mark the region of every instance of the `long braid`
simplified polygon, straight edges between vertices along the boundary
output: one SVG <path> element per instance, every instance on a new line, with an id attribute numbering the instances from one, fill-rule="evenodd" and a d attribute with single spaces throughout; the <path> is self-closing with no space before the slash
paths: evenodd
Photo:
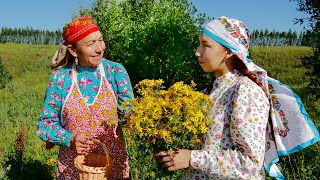
<path id="1" fill-rule="evenodd" d="M 255 75 L 250 71 L 247 68 L 241 60 L 237 58 L 235 61 L 236 65 L 236 67 L 250 79 L 255 82 L 258 86 L 262 88 L 262 89 L 265 93 L 267 96 L 268 98 L 268 94 L 266 89 L 261 82 L 259 82 Z M 273 124 L 269 113 L 268 123 L 269 122 L 271 131 L 271 135 L 274 139 L 274 133 Z M 269 99 L 269 102 L 271 102 L 271 99 L 267 98 Z"/>
<path id="2" fill-rule="evenodd" d="M 235 63 L 235 67 L 251 80 L 257 84 L 265 93 L 266 94 L 267 94 L 266 89 L 260 81 L 258 81 L 258 80 L 254 74 L 250 71 L 249 71 L 245 65 L 240 59 L 236 58 L 235 60 L 234 58 Z M 216 78 L 214 76 L 213 78 L 208 85 L 206 90 L 205 93 L 206 94 L 208 95 L 211 91 L 213 88 L 213 82 L 214 82 Z"/>
<path id="3" fill-rule="evenodd" d="M 249 71 L 245 65 L 240 59 L 236 58 L 235 61 L 236 70 L 237 69 L 241 71 L 241 72 L 251 80 L 257 84 L 265 93 L 266 94 L 267 94 L 266 89 L 263 85 L 256 77 L 251 71 Z"/>

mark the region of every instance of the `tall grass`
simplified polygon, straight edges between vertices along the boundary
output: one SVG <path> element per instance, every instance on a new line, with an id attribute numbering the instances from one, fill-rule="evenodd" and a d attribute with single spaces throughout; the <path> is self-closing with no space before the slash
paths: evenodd
<path id="1" fill-rule="evenodd" d="M 1 44 L 0 45 L 0 54 L 1 62 L 7 73 L 12 76 L 12 80 L 8 82 L 4 88 L 0 90 L 0 179 L 12 178 L 19 179 L 26 177 L 30 179 L 49 179 L 53 177 L 49 174 L 54 174 L 55 170 L 58 147 L 46 151 L 45 144 L 35 135 L 36 127 L 36 123 L 42 106 L 46 85 L 51 72 L 49 68 L 52 56 L 58 46 L 46 45 Z M 303 74 L 307 70 L 302 67 L 299 58 L 312 53 L 311 49 L 306 47 L 253 47 L 251 53 L 251 59 L 268 71 L 270 76 L 275 78 L 288 85 L 300 96 L 305 105 L 308 112 L 318 128 L 320 124 L 320 100 L 312 100 L 312 94 L 306 94 L 307 84 L 310 79 Z M 314 157 L 319 157 L 320 148 L 319 144 L 285 157 L 281 157 L 279 165 L 284 175 L 288 179 L 317 179 L 320 175 L 319 171 L 320 165 L 320 160 Z M 148 162 L 144 162 L 137 158 L 141 152 L 134 147 L 129 147 L 131 156 L 132 176 L 135 179 L 152 179 L 147 173 L 152 165 L 152 160 L 150 157 Z M 17 141 L 21 136 L 21 132 L 24 136 L 23 141 Z M 17 149 L 22 142 L 24 146 L 22 150 Z"/>
<path id="2" fill-rule="evenodd" d="M 1 169 L 6 169 L 11 179 L 18 179 L 23 177 L 41 179 L 47 179 L 51 177 L 42 177 L 41 175 L 53 174 L 54 170 L 55 164 L 51 164 L 50 158 L 56 158 L 57 149 L 50 151 L 46 151 L 43 144 L 35 134 L 36 128 L 36 121 L 39 115 L 42 105 L 44 93 L 48 79 L 51 73 L 49 68 L 51 57 L 57 47 L 55 46 L 32 45 L 12 44 L 0 44 L 0 56 L 3 64 L 7 72 L 12 76 L 12 80 L 8 83 L 5 88 L 0 90 L 0 100 L 1 104 L 0 112 L 1 116 L 0 131 L 0 147 L 2 147 L 2 155 L 0 158 L 0 163 Z M 23 139 L 24 147 L 21 152 L 21 158 L 17 158 L 17 144 L 16 139 L 21 129 L 24 129 L 25 138 Z M 20 169 L 20 177 L 15 170 L 16 168 Z M 43 171 L 43 167 L 47 167 L 47 173 Z M 14 162 L 18 162 L 21 166 L 16 166 Z M 0 179 L 6 177 L 0 173 Z"/>

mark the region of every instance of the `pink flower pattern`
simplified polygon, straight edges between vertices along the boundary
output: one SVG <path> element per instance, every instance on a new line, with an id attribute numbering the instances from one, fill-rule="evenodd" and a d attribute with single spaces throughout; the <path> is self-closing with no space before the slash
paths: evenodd
<path id="1" fill-rule="evenodd" d="M 208 179 L 264 179 L 264 170 L 263 165 L 265 149 L 265 135 L 269 112 L 269 101 L 262 89 L 252 81 L 237 70 L 235 70 L 217 78 L 214 82 L 213 89 L 209 95 L 213 99 L 215 100 L 211 110 L 212 114 L 210 116 L 211 122 L 209 129 L 202 142 L 197 148 L 191 151 L 191 157 L 190 162 L 191 166 L 184 174 L 183 179 L 197 179 L 201 180 Z"/>
<path id="2" fill-rule="evenodd" d="M 68 65 L 58 69 L 53 70 L 47 86 L 44 104 L 37 123 L 37 136 L 51 146 L 46 146 L 46 148 L 52 148 L 54 144 L 59 145 L 61 149 L 66 148 L 69 146 L 72 133 L 70 129 L 66 129 L 67 125 L 68 125 L 66 119 L 62 119 L 62 106 L 66 104 L 65 100 L 68 100 L 67 95 L 74 91 L 72 84 L 72 65 Z M 133 93 L 129 77 L 124 67 L 120 64 L 107 60 L 103 59 L 102 64 L 105 70 L 105 77 L 114 94 L 117 99 L 112 101 L 117 103 L 115 107 L 121 107 L 121 105 L 125 100 L 133 98 Z M 100 68 L 96 67 L 88 68 L 77 66 L 77 71 L 78 91 L 85 97 L 87 97 L 88 104 L 94 103 L 97 97 L 100 93 L 102 77 L 101 78 Z M 118 120 L 121 121 L 126 121 L 123 117 L 119 115 Z M 116 108 L 116 114 L 121 114 L 121 109 Z M 82 79 L 87 79 L 81 85 Z M 114 132 L 119 133 L 116 131 L 111 131 L 114 135 Z M 128 167 L 128 163 L 126 162 L 126 166 Z M 122 137 L 119 134 L 118 137 Z"/>
<path id="3" fill-rule="evenodd" d="M 75 82 L 69 96 L 66 100 L 62 116 L 65 123 L 64 129 L 68 130 L 71 134 L 83 133 L 91 138 L 95 138 L 99 139 L 106 144 L 113 162 L 113 166 L 110 175 L 106 178 L 109 180 L 117 180 L 129 178 L 129 172 L 128 153 L 125 147 L 125 141 L 122 132 L 117 126 L 112 128 L 109 125 L 111 121 L 117 124 L 118 118 L 116 111 L 117 107 L 116 100 L 110 85 L 107 80 L 103 77 L 101 90 L 91 105 L 84 102 L 84 98 Z M 61 147 L 59 153 L 58 164 L 57 179 L 78 179 L 78 173 L 74 165 L 74 160 L 77 155 L 74 149 L 72 149 L 65 147 Z M 101 146 L 93 145 L 91 148 L 93 149 L 91 153 L 94 153 L 104 155 L 104 152 Z M 56 136 L 60 136 L 63 134 L 58 130 Z"/>

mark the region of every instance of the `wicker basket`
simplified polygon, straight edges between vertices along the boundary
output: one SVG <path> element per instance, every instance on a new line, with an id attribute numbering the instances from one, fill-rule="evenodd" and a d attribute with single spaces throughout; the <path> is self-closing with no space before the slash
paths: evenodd
<path id="1" fill-rule="evenodd" d="M 100 140 L 94 139 L 92 140 L 96 143 L 98 143 L 101 145 L 105 152 L 106 156 L 97 154 L 79 155 L 74 159 L 74 163 L 77 170 L 79 174 L 79 179 L 82 180 L 106 180 L 108 175 L 111 171 L 112 167 L 112 161 L 109 153 L 105 145 Z"/>

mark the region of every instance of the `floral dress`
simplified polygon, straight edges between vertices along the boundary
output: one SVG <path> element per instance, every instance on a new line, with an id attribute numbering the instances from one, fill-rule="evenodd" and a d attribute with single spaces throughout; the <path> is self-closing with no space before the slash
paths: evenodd
<path id="1" fill-rule="evenodd" d="M 45 101 L 38 123 L 37 135 L 43 140 L 49 143 L 53 143 L 60 146 L 58 162 L 57 179 L 77 179 L 78 175 L 74 165 L 74 159 L 77 155 L 75 150 L 69 148 L 71 135 L 78 133 L 84 133 L 85 135 L 99 139 L 106 144 L 110 152 L 111 157 L 113 161 L 113 170 L 107 179 L 125 179 L 129 177 L 129 169 L 128 156 L 121 128 L 121 123 L 117 125 L 119 120 L 118 115 L 121 114 L 121 104 L 127 99 L 133 98 L 132 90 L 127 72 L 122 65 L 111 61 L 103 60 L 99 66 L 95 67 L 82 67 L 69 65 L 54 71 L 48 84 Z M 105 154 L 101 147 L 94 145 L 91 153 Z M 111 123 L 117 124 L 116 128 L 109 128 Z"/>
<path id="2" fill-rule="evenodd" d="M 269 115 L 269 102 L 267 97 L 262 89 L 247 77 L 241 74 L 238 70 L 234 70 L 216 79 L 213 84 L 213 88 L 209 95 L 214 101 L 210 116 L 211 122 L 209 126 L 209 130 L 203 139 L 202 143 L 198 148 L 191 151 L 190 167 L 185 172 L 183 179 L 203 180 L 206 179 L 264 179 L 264 174 L 263 163 L 265 151 L 266 127 Z"/>

